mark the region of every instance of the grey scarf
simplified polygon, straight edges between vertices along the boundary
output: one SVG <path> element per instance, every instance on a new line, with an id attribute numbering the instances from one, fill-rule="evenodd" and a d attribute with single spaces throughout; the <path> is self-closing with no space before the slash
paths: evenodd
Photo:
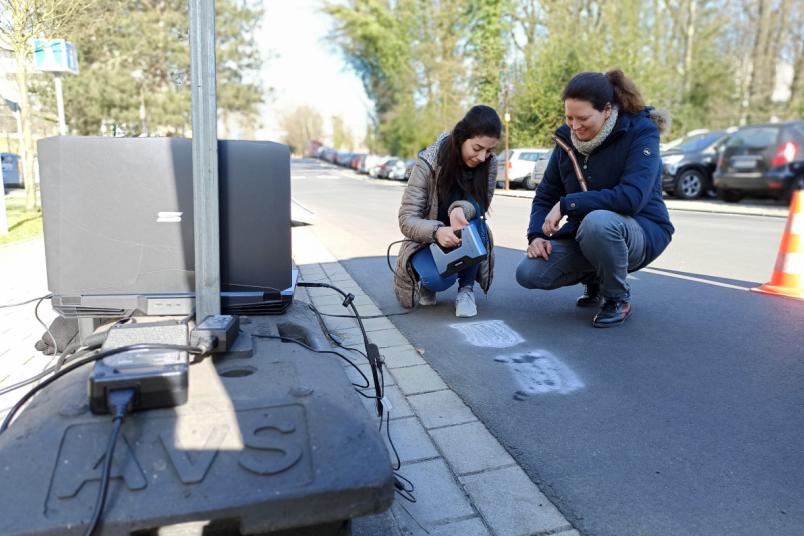
<path id="1" fill-rule="evenodd" d="M 600 131 L 596 134 L 594 138 L 588 141 L 582 141 L 577 138 L 573 132 L 571 132 L 571 140 L 573 145 L 579 152 L 585 156 L 587 156 L 604 142 L 613 129 L 618 117 L 618 106 L 614 105 L 613 104 L 610 116 L 606 119 Z"/>

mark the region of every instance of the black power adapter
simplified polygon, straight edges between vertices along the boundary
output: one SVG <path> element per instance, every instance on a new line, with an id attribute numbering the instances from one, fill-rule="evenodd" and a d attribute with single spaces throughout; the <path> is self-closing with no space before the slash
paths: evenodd
<path id="1" fill-rule="evenodd" d="M 231 315 L 210 315 L 192 329 L 190 333 L 190 345 L 195 346 L 202 347 L 212 353 L 222 353 L 228 351 L 232 346 L 239 333 L 239 317 Z"/>
<path id="2" fill-rule="evenodd" d="M 187 326 L 180 324 L 138 324 L 134 325 L 122 325 L 111 329 L 103 345 L 103 350 L 121 349 L 121 351 L 98 361 L 89 377 L 88 388 L 90 408 L 93 413 L 100 414 L 111 413 L 107 397 L 110 392 L 125 389 L 133 389 L 135 393 L 131 406 L 132 410 L 177 406 L 186 403 L 188 396 L 189 355 L 185 349 L 187 340 Z M 123 351 L 123 347 L 133 347 Z"/>

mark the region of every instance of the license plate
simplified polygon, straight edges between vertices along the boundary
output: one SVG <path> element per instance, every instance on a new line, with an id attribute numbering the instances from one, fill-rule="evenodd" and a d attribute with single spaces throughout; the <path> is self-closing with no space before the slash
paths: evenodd
<path id="1" fill-rule="evenodd" d="M 735 169 L 745 170 L 746 169 L 754 169 L 756 166 L 756 160 L 752 159 L 736 159 L 732 161 L 732 167 Z"/>

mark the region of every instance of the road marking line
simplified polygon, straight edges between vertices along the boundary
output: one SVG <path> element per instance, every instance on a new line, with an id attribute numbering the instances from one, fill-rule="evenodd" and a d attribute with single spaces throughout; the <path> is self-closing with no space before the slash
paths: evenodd
<path id="1" fill-rule="evenodd" d="M 644 268 L 642 271 L 656 275 L 666 276 L 674 278 L 696 282 L 727 288 L 736 289 L 734 290 L 750 291 L 750 287 L 746 287 L 724 283 L 714 281 L 690 276 L 670 273 L 649 268 Z"/>

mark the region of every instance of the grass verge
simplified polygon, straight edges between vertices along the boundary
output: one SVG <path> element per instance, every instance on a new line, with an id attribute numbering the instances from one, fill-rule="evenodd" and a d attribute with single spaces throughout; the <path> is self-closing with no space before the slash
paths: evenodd
<path id="1" fill-rule="evenodd" d="M 2 245 L 34 238 L 42 234 L 42 215 L 40 210 L 27 211 L 25 207 L 25 195 L 6 195 L 5 198 L 7 220 L 9 233 L 6 235 L 0 235 L 0 245 Z"/>

